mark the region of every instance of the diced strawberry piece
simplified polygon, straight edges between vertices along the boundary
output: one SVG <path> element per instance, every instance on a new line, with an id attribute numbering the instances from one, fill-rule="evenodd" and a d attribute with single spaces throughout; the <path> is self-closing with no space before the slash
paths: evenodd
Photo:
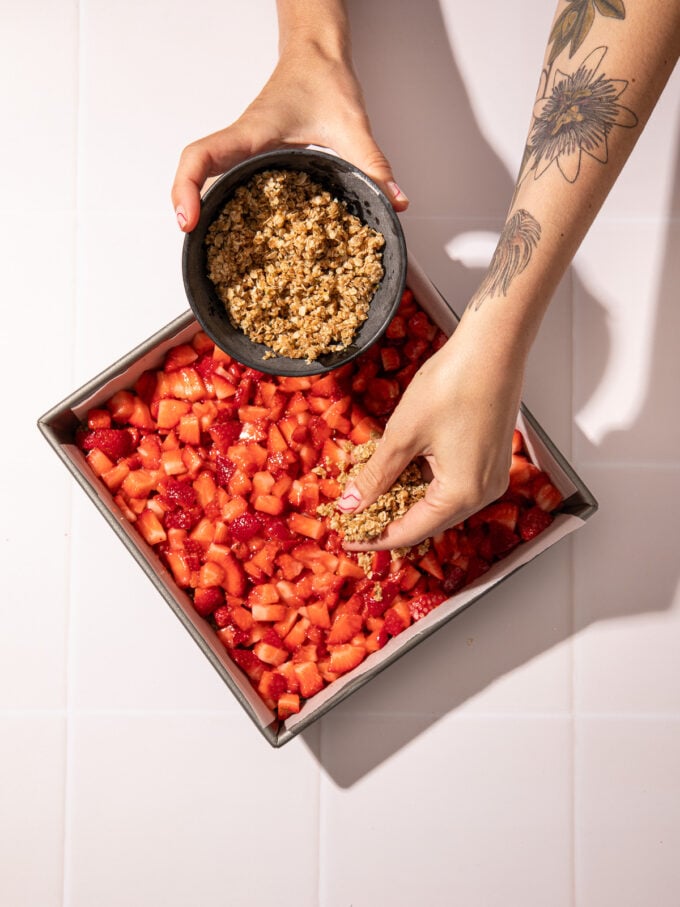
<path id="1" fill-rule="evenodd" d="M 502 523 L 492 521 L 489 525 L 489 540 L 491 548 L 492 556 L 496 558 L 502 558 L 511 552 L 521 541 L 520 537 L 514 532 Z"/>
<path id="2" fill-rule="evenodd" d="M 393 379 L 381 378 L 375 378 L 369 384 L 367 392 L 364 400 L 364 404 L 367 410 L 374 415 L 386 415 L 392 412 L 401 394 L 401 389 L 398 381 Z"/>
<path id="3" fill-rule="evenodd" d="M 385 332 L 385 336 L 390 339 L 399 340 L 406 338 L 406 323 L 405 319 L 401 314 L 396 314 L 387 327 Z"/>
<path id="4" fill-rule="evenodd" d="M 251 610 L 252 617 L 255 621 L 262 622 L 277 622 L 283 620 L 288 614 L 288 607 L 284 604 L 276 603 L 278 604 L 253 604 Z"/>
<path id="5" fill-rule="evenodd" d="M 394 347 L 383 347 L 381 351 L 381 364 L 384 371 L 387 372 L 397 371 L 401 367 L 402 363 L 399 351 Z"/>
<path id="6" fill-rule="evenodd" d="M 191 364 L 198 358 L 198 354 L 192 345 L 185 344 L 181 344 L 170 349 L 166 355 L 163 366 L 164 371 L 169 372 Z"/>
<path id="7" fill-rule="evenodd" d="M 312 446 L 317 450 L 321 450 L 326 440 L 331 437 L 332 429 L 330 425 L 321 416 L 315 415 L 310 418 L 307 428 Z"/>
<path id="8" fill-rule="evenodd" d="M 363 661 L 366 656 L 366 651 L 365 647 L 348 643 L 329 647 L 330 657 L 330 670 L 336 674 L 343 674 L 354 669 Z"/>
<path id="9" fill-rule="evenodd" d="M 157 389 L 159 378 L 159 374 L 153 370 L 145 370 L 139 377 L 135 383 L 134 388 L 137 395 L 146 405 L 150 405 L 157 393 Z M 132 415 L 132 412 L 127 418 L 129 419 Z M 136 401 L 133 408 L 136 407 Z"/>
<path id="10" fill-rule="evenodd" d="M 535 499 L 536 505 L 546 512 L 551 512 L 557 509 L 562 503 L 563 497 L 559 490 L 549 481 L 541 485 L 539 489 L 535 492 Z"/>
<path id="11" fill-rule="evenodd" d="M 430 319 L 424 311 L 421 310 L 414 313 L 408 320 L 408 333 L 413 337 L 421 338 L 427 341 L 432 341 L 437 331 L 437 327 Z"/>
<path id="12" fill-rule="evenodd" d="M 300 690 L 300 694 L 307 699 L 319 692 L 324 687 L 324 682 L 314 661 L 304 661 L 295 664 L 295 672 L 298 679 Z"/>
<path id="13" fill-rule="evenodd" d="M 361 630 L 363 622 L 362 618 L 360 614 L 340 613 L 335 617 L 327 638 L 327 645 L 336 645 L 348 642 Z"/>
<path id="14" fill-rule="evenodd" d="M 467 522 L 470 527 L 475 527 L 492 521 L 502 524 L 510 530 L 514 530 L 517 523 L 519 509 L 516 503 L 504 500 L 495 502 L 483 508 L 479 511 L 468 518 Z"/>
<path id="15" fill-rule="evenodd" d="M 285 505 L 282 498 L 274 494 L 263 494 L 257 495 L 253 498 L 253 506 L 256 511 L 265 513 L 269 515 L 276 516 L 280 515 L 285 510 Z"/>
<path id="16" fill-rule="evenodd" d="M 305 641 L 308 627 L 310 623 L 308 619 L 304 618 L 297 621 L 284 639 L 284 645 L 289 652 L 292 652 L 299 648 Z"/>
<path id="17" fill-rule="evenodd" d="M 312 625 L 324 629 L 330 628 L 331 624 L 328 608 L 325 602 L 314 602 L 306 606 L 303 611 L 301 608 L 299 613 L 303 616 L 307 617 Z"/>
<path id="18" fill-rule="evenodd" d="M 409 610 L 414 621 L 421 619 L 441 604 L 447 597 L 442 593 L 427 593 L 414 597 L 409 604 Z"/>
<path id="19" fill-rule="evenodd" d="M 466 581 L 470 583 L 488 571 L 491 565 L 487 560 L 479 556 L 474 555 L 469 558 L 466 574 Z"/>
<path id="20" fill-rule="evenodd" d="M 379 580 L 385 579 L 389 573 L 391 562 L 391 555 L 389 550 L 378 550 L 371 553 L 371 559 L 370 578 Z"/>
<path id="21" fill-rule="evenodd" d="M 259 679 L 265 669 L 265 665 L 260 660 L 252 650 L 235 648 L 228 650 L 230 656 L 235 663 L 244 670 L 247 675 L 255 682 L 259 682 Z"/>
<path id="22" fill-rule="evenodd" d="M 422 338 L 412 337 L 404 344 L 403 350 L 405 357 L 413 363 L 418 363 L 424 359 L 426 354 L 430 349 L 430 342 Z"/>
<path id="23" fill-rule="evenodd" d="M 443 570 L 441 565 L 434 550 L 431 547 L 418 562 L 420 569 L 430 574 L 439 580 L 444 580 L 444 575 Z"/>
<path id="24" fill-rule="evenodd" d="M 509 474 L 510 478 L 510 485 L 515 488 L 526 484 L 532 480 L 540 471 L 533 463 L 524 456 L 520 454 L 513 454 L 512 457 L 510 470 Z"/>
<path id="25" fill-rule="evenodd" d="M 286 692 L 279 697 L 277 705 L 277 713 L 280 720 L 284 720 L 294 714 L 300 713 L 300 698 L 298 694 L 293 692 Z"/>
<path id="26" fill-rule="evenodd" d="M 281 674 L 275 671 L 264 670 L 257 689 L 264 698 L 277 702 L 280 698 L 287 690 L 287 682 L 285 677 Z"/>
<path id="27" fill-rule="evenodd" d="M 233 521 L 230 528 L 232 537 L 239 541 L 247 541 L 259 533 L 263 525 L 262 521 L 256 514 L 248 512 L 237 518 Z"/>
<path id="28" fill-rule="evenodd" d="M 366 361 L 361 364 L 359 370 L 352 380 L 351 385 L 352 391 L 357 394 L 362 394 L 367 391 L 372 381 L 378 373 L 379 365 L 377 361 Z"/>
<path id="29" fill-rule="evenodd" d="M 107 429 L 111 428 L 112 417 L 110 411 L 107 409 L 103 409 L 93 408 L 88 411 L 87 416 L 87 426 L 89 430 L 102 429 Z"/>
<path id="30" fill-rule="evenodd" d="M 385 620 L 384 629 L 392 637 L 397 635 L 405 630 L 406 626 L 397 612 L 390 610 L 385 614 Z"/>
<path id="31" fill-rule="evenodd" d="M 100 476 L 114 467 L 114 462 L 100 450 L 98 448 L 94 448 L 87 453 L 86 458 L 89 466 L 97 476 Z"/>
<path id="32" fill-rule="evenodd" d="M 121 486 L 121 491 L 129 498 L 135 498 L 146 499 L 155 487 L 157 482 L 158 473 L 141 468 L 132 471 L 127 475 Z"/>
<path id="33" fill-rule="evenodd" d="M 367 654 L 369 654 L 382 648 L 386 644 L 390 637 L 388 632 L 384 629 L 384 624 L 374 630 L 366 637 L 365 646 Z"/>
<path id="34" fill-rule="evenodd" d="M 140 514 L 136 521 L 136 527 L 149 545 L 153 546 L 166 541 L 167 535 L 159 519 L 153 511 L 146 509 Z"/>
<path id="35" fill-rule="evenodd" d="M 442 589 L 448 596 L 452 595 L 464 586 L 467 580 L 467 573 L 458 565 L 450 563 L 443 566 L 444 577 L 442 581 Z"/>
<path id="36" fill-rule="evenodd" d="M 237 420 L 225 420 L 213 424 L 208 430 L 208 432 L 214 444 L 219 451 L 226 454 L 228 450 L 238 439 L 240 435 L 242 426 Z"/>
<path id="37" fill-rule="evenodd" d="M 337 572 L 339 576 L 358 579 L 362 579 L 365 575 L 363 568 L 354 560 L 349 556 L 341 552 L 338 559 L 338 563 Z"/>
<path id="38" fill-rule="evenodd" d="M 113 420 L 121 424 L 125 423 L 133 413 L 135 404 L 134 395 L 128 391 L 122 390 L 115 393 L 108 402 L 107 406 L 110 411 Z"/>
<path id="39" fill-rule="evenodd" d="M 298 513 L 292 513 L 288 518 L 287 522 L 290 529 L 294 532 L 314 540 L 319 540 L 324 536 L 326 529 L 324 521 Z"/>
<path id="40" fill-rule="evenodd" d="M 154 424 L 147 403 L 140 397 L 135 397 L 133 411 L 127 420 L 130 425 L 140 429 L 149 430 L 154 429 Z"/>
<path id="41" fill-rule="evenodd" d="M 76 444 L 81 450 L 88 451 L 97 448 L 113 461 L 131 454 L 134 450 L 134 440 L 131 433 L 126 429 L 113 429 L 102 428 L 98 429 L 79 431 L 76 435 Z"/>
<path id="42" fill-rule="evenodd" d="M 266 664 L 276 666 L 280 665 L 288 659 L 289 655 L 286 649 L 282 648 L 283 644 L 281 640 L 275 645 L 270 642 L 263 639 L 254 646 L 253 651 L 260 661 Z"/>
<path id="43" fill-rule="evenodd" d="M 518 529 L 522 540 L 527 541 L 531 540 L 547 528 L 553 522 L 553 516 L 538 506 L 534 506 L 520 515 L 518 523 Z"/>
<path id="44" fill-rule="evenodd" d="M 224 593 L 222 589 L 218 587 L 200 588 L 194 589 L 193 603 L 196 610 L 201 616 L 206 617 L 210 616 L 216 609 L 224 604 Z"/>

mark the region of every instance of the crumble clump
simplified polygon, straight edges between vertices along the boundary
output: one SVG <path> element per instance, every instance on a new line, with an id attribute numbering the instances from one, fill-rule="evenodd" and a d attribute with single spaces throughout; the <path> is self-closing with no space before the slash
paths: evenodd
<path id="1" fill-rule="evenodd" d="M 359 327 L 367 319 L 370 302 L 383 276 L 382 253 L 385 237 L 350 213 L 344 203 L 333 196 L 304 172 L 292 170 L 267 170 L 254 175 L 246 185 L 239 187 L 209 229 L 206 238 L 208 275 L 226 308 L 230 321 L 252 340 L 269 347 L 263 358 L 279 356 L 315 361 L 321 354 L 342 350 L 351 344 Z"/>
<path id="2" fill-rule="evenodd" d="M 404 515 L 411 506 L 424 497 L 427 487 L 420 467 L 417 462 L 412 462 L 403 471 L 389 491 L 379 496 L 377 500 L 359 513 L 344 513 L 338 510 L 334 503 L 322 504 L 317 511 L 328 518 L 330 527 L 339 533 L 345 541 L 358 542 L 370 541 L 380 536 L 390 522 Z M 352 476 L 359 472 L 362 466 L 373 454 L 377 445 L 377 441 L 371 440 L 353 448 L 352 453 L 353 465 L 347 472 L 343 472 L 338 478 L 339 486 L 344 487 Z M 358 562 L 370 577 L 372 556 L 370 552 L 363 552 L 358 554 Z M 391 550 L 392 559 L 401 558 L 414 550 L 411 548 L 396 548 Z M 427 539 L 417 547 L 418 554 L 424 553 L 430 545 Z"/>

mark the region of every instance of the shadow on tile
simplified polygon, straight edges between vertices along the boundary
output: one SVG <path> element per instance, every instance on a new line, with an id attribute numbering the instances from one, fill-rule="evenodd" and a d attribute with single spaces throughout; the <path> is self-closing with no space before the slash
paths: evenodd
<path id="1" fill-rule="evenodd" d="M 455 219 L 460 230 L 500 230 L 515 181 L 480 130 L 447 37 L 439 3 L 429 0 L 420 4 L 398 3 L 398 12 L 386 17 L 378 12 L 379 4 L 350 3 L 355 56 L 376 134 L 413 201 L 408 217 L 428 219 L 428 240 L 417 258 L 457 310 L 461 312 L 483 272 L 450 260 L 445 248 L 455 235 Z M 557 547 L 566 554 L 547 553 L 540 559 L 555 568 L 560 557 L 565 557 L 556 585 L 558 602 L 551 605 L 551 581 L 536 584 L 536 562 L 469 609 L 335 709 L 322 723 L 334 721 L 334 715 L 353 710 L 363 714 L 408 714 L 409 720 L 394 723 L 390 735 L 364 721 L 357 725 L 357 734 L 339 744 L 335 734 L 332 752 L 323 746 L 324 735 L 301 735 L 322 766 L 340 787 L 350 787 L 446 715 L 505 680 L 507 676 L 571 639 L 574 632 L 567 542 Z M 611 348 L 605 309 L 572 266 L 568 276 L 572 287 L 563 303 L 570 307 L 573 295 L 587 311 L 592 330 L 588 352 L 593 365 L 588 377 L 594 388 L 600 380 Z M 679 318 L 669 307 L 676 282 L 680 248 L 669 243 L 660 291 L 657 342 L 665 361 L 655 364 L 649 392 L 662 388 L 664 371 L 670 368 L 669 347 L 678 331 L 668 331 L 670 318 Z M 541 390 L 545 406 L 564 406 L 571 394 L 572 352 L 570 336 L 561 340 L 568 353 L 551 370 L 552 395 Z M 669 564 L 656 586 L 657 596 L 639 602 L 638 611 L 668 609 L 677 583 L 677 566 Z M 543 705 L 551 715 L 570 708 L 571 667 L 561 664 L 552 699 Z M 600 611 L 593 602 L 588 622 L 620 616 L 609 601 Z M 487 651 L 483 657 L 466 658 L 470 640 L 484 638 Z M 511 701 L 510 713 L 521 710 L 522 694 Z M 539 336 L 538 355 L 550 363 L 550 350 L 542 349 Z M 540 710 L 540 701 L 528 699 L 527 710 Z M 651 404 L 642 418 L 654 419 Z M 417 690 L 423 691 L 421 707 L 417 707 Z M 412 698 L 402 713 L 403 696 Z M 395 97 L 400 115 L 394 116 Z"/>
<path id="2" fill-rule="evenodd" d="M 606 428 L 606 412 L 600 415 L 604 430 L 603 437 L 590 439 L 576 422 L 575 446 L 583 458 L 598 463 L 677 463 L 680 455 L 680 421 L 678 417 L 678 389 L 680 385 L 680 362 L 678 338 L 680 334 L 680 310 L 677 303 L 680 283 L 680 227 L 672 215 L 680 206 L 680 135 L 666 225 L 658 222 L 620 223 L 598 227 L 598 249 L 609 247 L 611 256 L 618 255 L 629 262 L 631 280 L 636 279 L 632 269 L 637 266 L 649 281 L 640 280 L 640 299 L 631 292 L 621 301 L 634 319 L 639 311 L 639 325 L 624 326 L 631 337 L 621 339 L 629 346 L 623 368 L 627 368 L 633 399 L 640 393 L 640 398 L 636 405 L 637 415 L 623 428 Z M 582 300 L 575 296 L 575 312 L 580 320 L 584 340 L 576 363 L 579 370 L 580 384 L 575 387 L 575 413 L 584 410 L 604 379 L 610 345 L 608 330 L 601 307 L 591 296 Z M 646 325 L 651 324 L 648 337 Z"/>

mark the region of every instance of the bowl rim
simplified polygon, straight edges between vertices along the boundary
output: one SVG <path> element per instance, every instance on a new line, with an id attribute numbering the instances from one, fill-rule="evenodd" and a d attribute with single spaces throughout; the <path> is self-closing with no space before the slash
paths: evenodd
<path id="1" fill-rule="evenodd" d="M 395 297 L 378 329 L 374 329 L 369 337 L 336 353 L 325 354 L 312 361 L 276 355 L 265 360 L 261 355 L 270 348 L 247 339 L 255 354 L 246 362 L 230 348 L 224 351 L 245 365 L 266 373 L 283 376 L 308 376 L 325 373 L 350 362 L 379 340 L 397 309 L 406 284 L 407 250 L 403 229 L 397 213 L 385 193 L 375 181 L 356 165 L 329 150 L 298 146 L 277 148 L 253 155 L 239 162 L 216 178 L 202 194 L 199 219 L 193 230 L 185 235 L 182 252 L 182 271 L 185 293 L 195 317 L 206 334 L 223 350 L 222 342 L 217 337 L 197 298 L 196 289 L 189 276 L 189 263 L 197 244 L 202 245 L 209 227 L 238 186 L 258 173 L 274 167 L 291 170 L 304 169 L 304 161 L 323 161 L 332 169 L 337 168 L 363 182 L 375 197 L 390 223 L 392 234 L 391 240 L 397 269 Z M 299 157 L 301 166 L 297 167 L 291 160 Z M 233 330 L 246 336 L 239 328 Z"/>

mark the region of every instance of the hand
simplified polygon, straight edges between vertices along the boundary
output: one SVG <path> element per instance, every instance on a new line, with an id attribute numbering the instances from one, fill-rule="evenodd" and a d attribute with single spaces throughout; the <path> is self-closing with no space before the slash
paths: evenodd
<path id="1" fill-rule="evenodd" d="M 200 211 L 200 192 L 207 178 L 224 172 L 254 154 L 280 147 L 314 144 L 328 147 L 360 168 L 379 184 L 398 212 L 408 207 L 408 200 L 395 183 L 390 165 L 373 138 L 360 87 L 346 53 L 326 53 L 318 42 L 294 37 L 285 42 L 277 67 L 262 91 L 236 122 L 224 129 L 190 144 L 182 152 L 172 189 L 172 199 L 180 229 L 189 233 L 196 225 Z"/>
<path id="2" fill-rule="evenodd" d="M 521 395 L 524 358 L 506 348 L 503 339 L 480 344 L 479 321 L 472 324 L 464 318 L 448 342 L 425 363 L 413 379 L 391 417 L 375 453 L 346 489 L 339 503 L 344 512 L 359 512 L 388 490 L 409 462 L 419 456 L 424 457 L 432 476 L 426 495 L 401 518 L 391 523 L 380 538 L 371 543 L 346 545 L 348 550 L 369 550 L 411 546 L 458 523 L 501 495 L 508 485 L 513 433 Z"/>

